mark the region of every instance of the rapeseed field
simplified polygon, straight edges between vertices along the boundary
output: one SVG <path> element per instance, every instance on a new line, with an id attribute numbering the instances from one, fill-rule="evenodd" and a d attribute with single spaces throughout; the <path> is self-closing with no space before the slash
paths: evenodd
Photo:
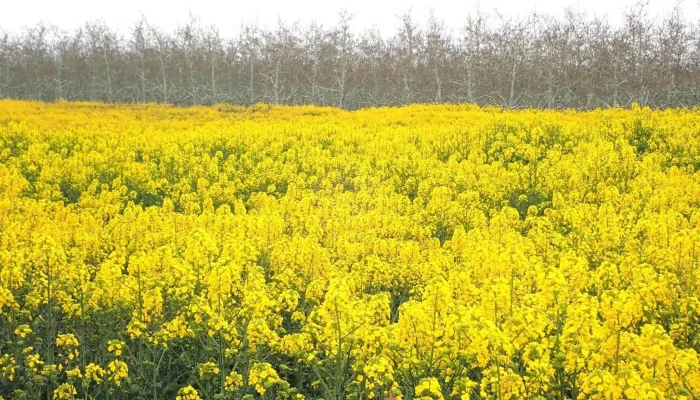
<path id="1" fill-rule="evenodd" d="M 485 399 L 699 399 L 700 390 L 700 110 L 639 108 L 580 111 L 507 110 L 466 105 L 420 105 L 349 112 L 331 108 L 257 105 L 249 108 L 226 106 L 181 108 L 159 105 L 114 105 L 60 102 L 53 104 L 0 100 L 0 397 L 7 399 Z"/>

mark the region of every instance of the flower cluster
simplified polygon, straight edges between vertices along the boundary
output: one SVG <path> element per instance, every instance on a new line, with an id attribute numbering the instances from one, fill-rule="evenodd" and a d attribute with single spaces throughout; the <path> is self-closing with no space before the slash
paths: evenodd
<path id="1" fill-rule="evenodd" d="M 251 369 L 248 381 L 248 384 L 254 387 L 259 394 L 264 395 L 270 387 L 281 381 L 277 373 L 269 363 L 256 363 Z"/>

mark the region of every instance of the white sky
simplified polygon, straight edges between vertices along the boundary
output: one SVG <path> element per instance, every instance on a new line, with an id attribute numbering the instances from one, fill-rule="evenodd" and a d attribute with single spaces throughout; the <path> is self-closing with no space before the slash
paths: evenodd
<path id="1" fill-rule="evenodd" d="M 94 0 L 0 0 L 0 29 L 10 32 L 15 32 L 40 21 L 49 22 L 65 29 L 72 29 L 87 21 L 102 19 L 111 27 L 125 31 L 144 14 L 151 24 L 170 30 L 187 21 L 190 13 L 198 16 L 202 23 L 216 25 L 224 36 L 233 34 L 243 21 L 256 21 L 262 25 L 274 25 L 280 17 L 285 22 L 299 21 L 304 24 L 314 20 L 325 25 L 334 24 L 340 10 L 345 9 L 355 15 L 354 24 L 356 30 L 375 27 L 385 34 L 392 33 L 397 25 L 396 15 L 412 9 L 415 17 L 421 20 L 432 6 L 437 14 L 451 28 L 459 28 L 467 15 L 480 7 L 482 11 L 489 12 L 496 8 L 504 15 L 516 17 L 525 15 L 531 12 L 562 14 L 565 7 L 571 7 L 575 10 L 601 16 L 606 15 L 613 24 L 619 22 L 623 10 L 634 4 L 636 0 L 428 0 L 317 0 L 313 1 L 287 0 L 120 0 L 114 1 Z M 654 17 L 669 12 L 676 0 L 648 0 L 650 16 Z M 681 6 L 687 19 L 691 21 L 700 21 L 700 0 L 682 0 Z"/>

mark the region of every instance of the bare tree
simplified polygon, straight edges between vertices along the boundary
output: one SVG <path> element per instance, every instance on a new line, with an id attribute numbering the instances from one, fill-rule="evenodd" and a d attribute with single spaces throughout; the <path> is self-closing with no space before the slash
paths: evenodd
<path id="1" fill-rule="evenodd" d="M 462 98 L 471 103 L 477 102 L 476 83 L 479 71 L 482 49 L 487 33 L 487 18 L 478 8 L 477 11 L 474 15 L 469 15 L 464 26 L 460 46 L 461 54 L 463 61 L 461 66 L 460 83 L 466 93 L 457 98 Z"/>
<path id="2" fill-rule="evenodd" d="M 241 66 L 245 65 L 245 73 L 240 74 L 246 76 L 246 91 L 247 95 L 246 101 L 248 105 L 254 104 L 259 99 L 259 95 L 256 92 L 256 84 L 257 66 L 262 39 L 260 30 L 256 24 L 251 24 L 243 27 L 240 39 L 240 50 Z"/>
<path id="3" fill-rule="evenodd" d="M 401 23 L 399 31 L 394 39 L 393 45 L 397 64 L 396 66 L 401 78 L 401 104 L 407 104 L 412 103 L 417 95 L 416 80 L 416 74 L 418 67 L 419 55 L 421 50 L 422 38 L 421 32 L 414 20 L 410 10 L 402 15 L 399 16 Z"/>
<path id="4" fill-rule="evenodd" d="M 359 60 L 358 71 L 358 75 L 362 82 L 363 89 L 361 101 L 362 105 L 370 105 L 375 107 L 386 103 L 385 97 L 386 79 L 386 74 L 383 72 L 387 65 L 386 46 L 379 33 L 375 28 L 365 33 L 359 41 L 358 46 L 358 56 Z"/>
<path id="5" fill-rule="evenodd" d="M 148 35 L 153 39 L 154 53 L 154 57 L 157 62 L 157 66 L 158 72 L 155 79 L 154 85 L 158 89 L 155 91 L 161 93 L 156 97 L 154 92 L 154 98 L 162 102 L 166 103 L 170 101 L 176 101 L 171 93 L 171 89 L 174 85 L 171 76 L 173 68 L 172 63 L 172 53 L 175 45 L 174 40 L 155 26 L 148 25 Z"/>
<path id="6" fill-rule="evenodd" d="M 427 65 L 434 80 L 434 99 L 435 103 L 443 103 L 443 82 L 448 54 L 448 34 L 446 31 L 444 22 L 437 17 L 434 10 L 432 8 L 429 13 L 427 30 L 426 31 L 425 48 Z"/>
<path id="7" fill-rule="evenodd" d="M 16 54 L 16 47 L 13 40 L 6 31 L 0 31 L 0 97 L 12 97 L 15 91 L 12 85 L 14 79 L 14 75 L 12 69 L 12 64 L 18 57 Z"/>
<path id="8" fill-rule="evenodd" d="M 264 70 L 260 72 L 264 78 L 264 85 L 270 85 L 268 100 L 275 104 L 280 104 L 289 102 L 295 95 L 299 88 L 298 61 L 294 59 L 301 53 L 296 26 L 290 27 L 285 24 L 282 20 L 278 20 L 277 30 L 263 33 L 263 39 L 262 56 L 264 63 Z"/>
<path id="9" fill-rule="evenodd" d="M 349 86 L 351 64 L 354 56 L 354 51 L 355 41 L 351 29 L 351 24 L 354 16 L 346 11 L 341 11 L 338 24 L 330 33 L 330 46 L 334 50 L 335 56 L 333 71 L 334 79 L 332 86 L 337 93 L 337 106 L 342 109 L 345 107 L 346 98 L 351 90 Z"/>

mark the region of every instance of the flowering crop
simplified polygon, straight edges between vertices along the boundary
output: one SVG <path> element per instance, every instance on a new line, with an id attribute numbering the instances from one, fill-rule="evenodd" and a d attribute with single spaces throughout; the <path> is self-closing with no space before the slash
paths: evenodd
<path id="1" fill-rule="evenodd" d="M 515 111 L 469 106 L 415 106 L 347 112 L 329 108 L 269 106 L 176 108 L 156 105 L 48 104 L 0 100 L 0 394 L 3 398 L 336 399 L 695 399 L 700 393 L 700 110 L 607 109 L 588 112 Z"/>

